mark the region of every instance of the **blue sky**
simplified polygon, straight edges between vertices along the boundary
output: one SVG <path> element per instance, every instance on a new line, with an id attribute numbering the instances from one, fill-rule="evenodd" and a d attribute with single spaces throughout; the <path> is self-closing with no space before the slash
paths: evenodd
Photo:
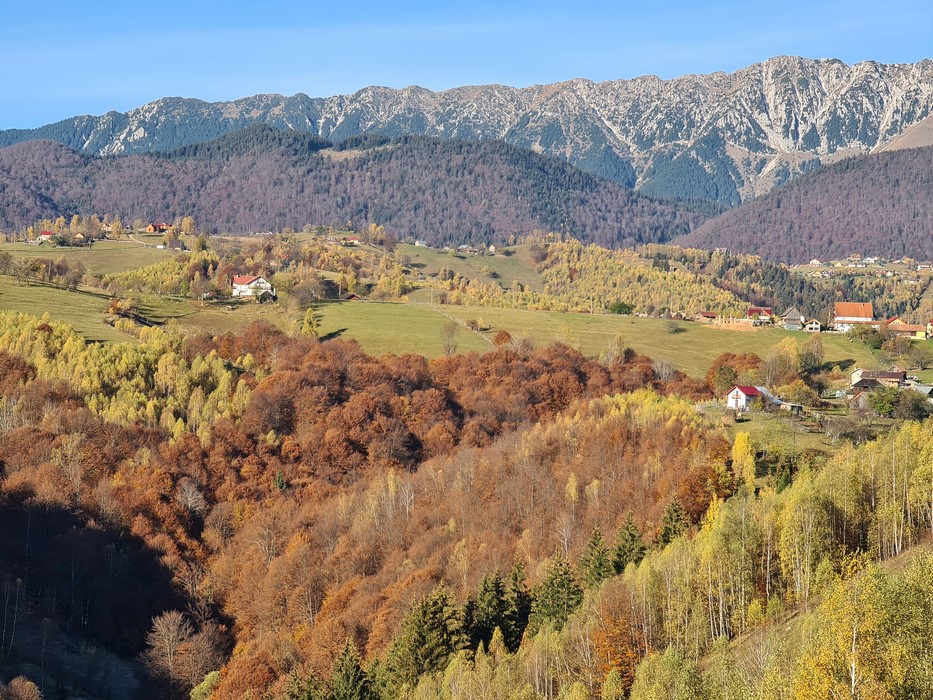
<path id="1" fill-rule="evenodd" d="M 867 0 L 760 3 L 728 0 L 635 2 L 624 0 L 612 2 L 515 2 L 476 0 L 470 3 L 416 2 L 223 2 L 191 0 L 57 2 L 0 0 L 0 128 L 32 127 L 81 114 L 100 114 L 112 109 L 124 111 L 167 95 L 222 101 L 259 93 L 329 95 L 353 92 L 368 85 L 399 87 L 415 84 L 437 90 L 468 84 L 499 83 L 520 86 L 582 77 L 603 81 L 652 73 L 666 79 L 688 73 L 730 71 L 781 54 L 856 61 L 911 62 L 933 57 L 933 2 L 929 0 Z"/>

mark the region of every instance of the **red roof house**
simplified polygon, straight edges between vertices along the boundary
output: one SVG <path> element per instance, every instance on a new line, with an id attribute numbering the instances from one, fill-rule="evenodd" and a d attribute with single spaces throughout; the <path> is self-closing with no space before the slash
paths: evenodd
<path id="1" fill-rule="evenodd" d="M 741 385 L 735 385 L 727 394 L 726 404 L 727 408 L 740 412 L 748 410 L 750 402 L 754 399 L 758 398 L 763 399 L 767 397 L 767 393 L 761 388 L 753 386 Z"/>

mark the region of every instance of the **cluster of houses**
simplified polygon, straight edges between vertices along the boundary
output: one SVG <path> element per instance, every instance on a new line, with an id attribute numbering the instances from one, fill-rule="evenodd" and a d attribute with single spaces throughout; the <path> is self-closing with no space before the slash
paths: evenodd
<path id="1" fill-rule="evenodd" d="M 886 319 L 875 319 L 872 302 L 836 302 L 834 306 L 832 324 L 826 327 L 817 319 L 808 319 L 794 306 L 777 316 L 772 307 L 749 306 L 744 317 L 733 321 L 758 326 L 781 326 L 786 330 L 814 332 L 831 331 L 846 333 L 859 326 L 869 327 L 878 330 L 885 329 L 889 334 L 916 340 L 925 340 L 933 338 L 933 318 L 927 324 L 909 324 L 896 315 Z M 699 321 L 713 322 L 717 320 L 717 313 L 704 311 L 697 314 L 694 318 Z"/>
<path id="2" fill-rule="evenodd" d="M 925 340 L 933 337 L 933 318 L 926 324 L 910 324 L 895 316 L 882 320 L 875 319 L 872 303 L 836 302 L 834 310 L 833 329 L 838 332 L 848 332 L 859 326 L 880 330 L 884 327 L 889 334 L 916 340 Z"/>
<path id="3" fill-rule="evenodd" d="M 868 396 L 875 391 L 884 387 L 916 391 L 925 397 L 929 402 L 933 404 L 933 386 L 920 383 L 916 378 L 908 377 L 907 373 L 896 366 L 880 371 L 857 368 L 850 373 L 850 385 L 844 396 L 850 408 L 855 409 L 868 409 Z"/>
<path id="4" fill-rule="evenodd" d="M 883 387 L 893 388 L 918 392 L 933 405 L 933 385 L 924 384 L 908 376 L 906 372 L 897 367 L 892 367 L 886 370 L 869 370 L 858 368 L 850 373 L 850 386 L 845 390 L 840 390 L 836 396 L 840 399 L 844 399 L 850 409 L 864 410 L 869 408 L 869 395 Z M 788 411 L 799 416 L 803 411 L 802 405 L 784 401 L 771 393 L 764 386 L 734 385 L 726 395 L 726 408 L 739 413 L 745 413 L 756 407 L 766 410 L 775 408 Z"/>
<path id="5" fill-rule="evenodd" d="M 174 232 L 178 229 L 174 225 L 163 222 L 151 223 L 146 227 L 145 231 L 150 234 L 155 233 L 169 233 Z"/>

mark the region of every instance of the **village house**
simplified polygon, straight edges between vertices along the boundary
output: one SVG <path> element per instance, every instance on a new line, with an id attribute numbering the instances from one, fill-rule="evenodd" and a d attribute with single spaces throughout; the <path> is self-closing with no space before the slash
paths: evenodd
<path id="1" fill-rule="evenodd" d="M 914 340 L 927 340 L 928 332 L 927 326 L 920 324 L 908 324 L 900 321 L 900 323 L 889 325 L 887 329 L 890 334 L 900 337 L 905 337 Z"/>
<path id="2" fill-rule="evenodd" d="M 816 319 L 811 319 L 804 324 L 804 329 L 809 332 L 820 333 L 822 330 L 822 325 L 820 321 Z"/>
<path id="3" fill-rule="evenodd" d="M 781 315 L 781 322 L 783 327 L 787 330 L 801 330 L 805 322 L 805 318 L 796 307 L 791 307 Z"/>
<path id="4" fill-rule="evenodd" d="M 763 387 L 758 386 L 736 385 L 727 393 L 726 404 L 726 408 L 739 412 L 744 412 L 750 410 L 753 401 L 759 400 L 763 405 L 776 404 L 781 403 Z"/>
<path id="5" fill-rule="evenodd" d="M 750 321 L 755 325 L 760 325 L 771 324 L 773 321 L 773 311 L 772 307 L 762 307 L 752 306 L 747 309 L 746 314 L 746 319 Z"/>
<path id="6" fill-rule="evenodd" d="M 52 231 L 41 231 L 37 239 L 41 242 L 51 242 L 55 235 Z"/>
<path id="7" fill-rule="evenodd" d="M 881 385 L 897 388 L 904 384 L 907 378 L 906 372 L 901 370 L 888 370 L 884 371 L 868 370 L 861 368 L 857 368 L 850 373 L 850 386 L 865 389 L 876 388 L 878 387 L 867 382 L 874 381 Z M 860 384 L 860 382 L 866 382 L 865 384 Z"/>
<path id="8" fill-rule="evenodd" d="M 711 323 L 717 319 L 718 317 L 715 312 L 707 311 L 699 311 L 694 317 L 695 320 L 704 322 Z"/>
<path id="9" fill-rule="evenodd" d="M 881 323 L 874 321 L 873 306 L 871 302 L 864 303 L 852 302 L 836 302 L 834 306 L 833 326 L 836 331 L 841 332 L 847 332 L 857 325 L 868 325 L 877 329 Z"/>
<path id="10" fill-rule="evenodd" d="M 274 287 L 262 277 L 247 275 L 239 275 L 232 278 L 232 296 L 242 298 L 249 297 L 254 298 L 259 302 L 274 300 L 276 296 Z"/>
<path id="11" fill-rule="evenodd" d="M 908 389 L 915 391 L 919 393 L 926 398 L 929 403 L 933 403 L 933 386 L 916 383 L 908 385 Z"/>

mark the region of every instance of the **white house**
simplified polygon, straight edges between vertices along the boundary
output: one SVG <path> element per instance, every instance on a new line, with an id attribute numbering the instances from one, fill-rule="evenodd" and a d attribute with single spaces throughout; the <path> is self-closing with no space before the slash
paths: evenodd
<path id="1" fill-rule="evenodd" d="M 757 398 L 764 400 L 770 395 L 761 387 L 739 385 L 735 385 L 728 393 L 726 403 L 727 408 L 739 412 L 747 411 L 752 400 Z"/>
<path id="2" fill-rule="evenodd" d="M 874 321 L 873 306 L 871 302 L 864 303 L 848 302 L 836 302 L 834 306 L 834 312 L 833 325 L 836 331 L 843 332 L 849 332 L 854 326 L 861 325 L 870 325 L 876 328 L 880 326 L 880 322 Z"/>
<path id="3" fill-rule="evenodd" d="M 820 333 L 822 330 L 822 325 L 820 321 L 816 319 L 812 319 L 807 321 L 804 327 L 805 330 L 809 332 Z"/>
<path id="4" fill-rule="evenodd" d="M 246 275 L 233 276 L 232 283 L 232 297 L 252 297 L 262 301 L 275 298 L 275 289 L 271 284 L 262 277 Z"/>

